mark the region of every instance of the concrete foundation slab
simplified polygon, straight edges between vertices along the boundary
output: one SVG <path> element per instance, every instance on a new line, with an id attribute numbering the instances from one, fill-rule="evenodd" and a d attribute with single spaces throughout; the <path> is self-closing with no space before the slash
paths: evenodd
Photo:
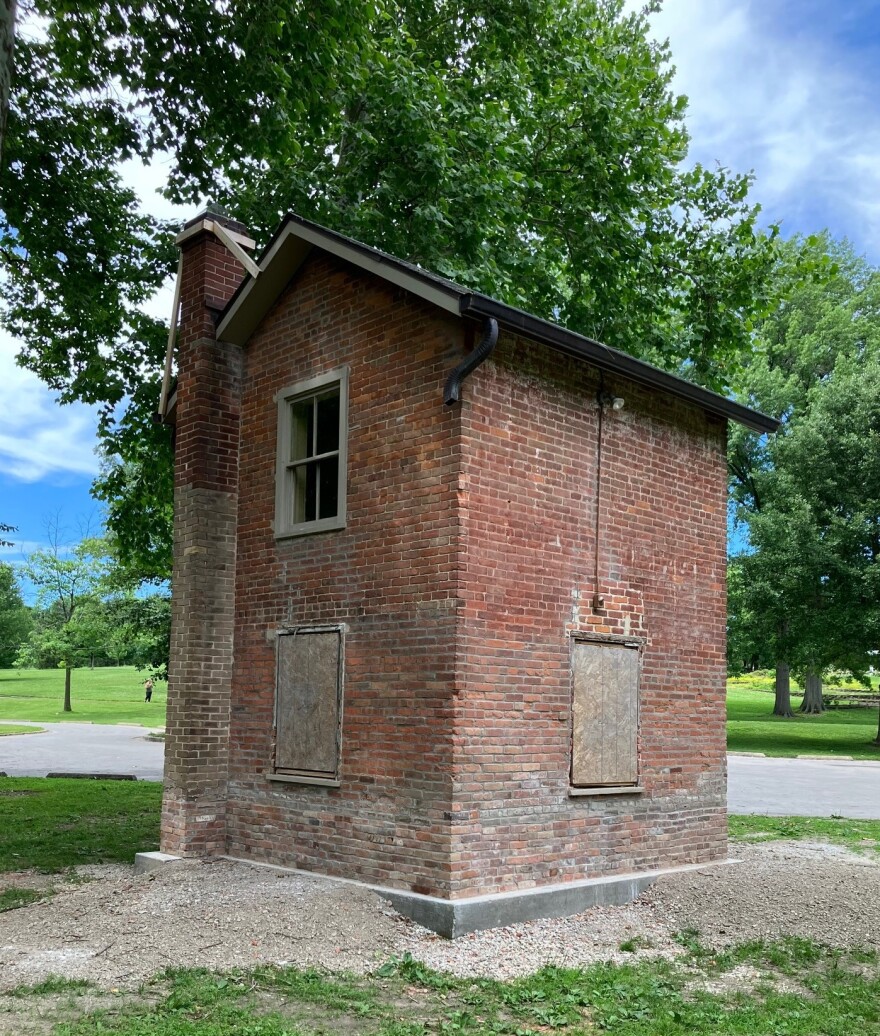
<path id="1" fill-rule="evenodd" d="M 688 865 L 579 881 L 517 891 L 469 897 L 461 900 L 451 900 L 304 871 L 228 856 L 229 860 L 289 873 L 306 874 L 324 880 L 358 885 L 371 890 L 390 902 L 398 912 L 446 938 L 454 939 L 473 932 L 546 917 L 560 917 L 579 913 L 595 906 L 623 905 L 632 901 L 659 878 L 665 875 L 691 870 L 701 870 L 740 862 L 731 859 L 710 863 Z"/>
<path id="2" fill-rule="evenodd" d="M 136 873 L 144 873 L 182 861 L 182 857 L 155 851 L 153 852 L 147 852 L 137 853 L 135 857 L 134 865 Z"/>

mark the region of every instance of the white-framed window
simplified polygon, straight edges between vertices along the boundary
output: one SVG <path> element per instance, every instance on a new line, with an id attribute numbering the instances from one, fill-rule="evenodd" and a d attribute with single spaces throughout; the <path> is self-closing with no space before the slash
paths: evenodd
<path id="1" fill-rule="evenodd" d="M 277 395 L 278 414 L 275 537 L 294 536 L 344 527 L 346 520 L 348 370 L 341 369 L 300 382 L 285 389 Z"/>

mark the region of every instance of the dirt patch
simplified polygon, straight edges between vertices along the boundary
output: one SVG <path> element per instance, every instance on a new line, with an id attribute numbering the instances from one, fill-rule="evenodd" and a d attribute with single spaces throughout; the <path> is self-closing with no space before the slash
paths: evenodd
<path id="1" fill-rule="evenodd" d="M 778 842 L 734 847 L 742 863 L 683 872 L 661 879 L 636 902 L 627 906 L 596 908 L 574 917 L 536 921 L 475 934 L 451 943 L 399 917 L 382 898 L 360 887 L 300 874 L 293 875 L 231 862 L 190 862 L 138 876 L 130 866 L 79 868 L 79 884 L 39 875 L 5 875 L 0 881 L 19 887 L 56 887 L 54 898 L 0 915 L 0 990 L 36 983 L 53 974 L 92 981 L 102 989 L 131 990 L 166 967 L 202 967 L 220 970 L 263 963 L 288 963 L 361 973 L 406 950 L 430 966 L 460 975 L 506 978 L 530 973 L 548 962 L 572 967 L 600 960 L 630 961 L 651 956 L 675 957 L 682 951 L 673 934 L 695 928 L 709 945 L 722 946 L 750 939 L 802 936 L 833 946 L 880 948 L 880 865 L 845 849 L 821 844 Z"/>
<path id="2" fill-rule="evenodd" d="M 707 944 L 718 947 L 755 939 L 776 940 L 785 937 L 801 937 L 837 947 L 880 949 L 880 868 L 875 857 L 861 856 L 843 847 L 821 843 L 780 841 L 733 847 L 733 854 L 742 862 L 723 868 L 709 868 L 684 872 L 660 880 L 641 897 L 641 902 L 667 917 L 674 928 L 696 929 Z"/>
<path id="3" fill-rule="evenodd" d="M 812 996 L 805 986 L 782 974 L 769 972 L 747 964 L 740 964 L 730 970 L 708 978 L 702 974 L 685 987 L 685 995 L 692 995 L 697 992 L 727 997 L 736 992 L 754 996 L 767 987 L 772 988 L 776 993 L 803 996 Z"/>
<path id="4" fill-rule="evenodd" d="M 96 1011 L 105 1012 L 110 1017 L 131 1007 L 158 1002 L 159 998 L 149 990 L 139 990 L 136 994 L 117 992 L 65 992 L 23 997 L 0 996 L 0 1036 L 50 1036 L 60 1023 L 78 1021 L 83 1015 Z"/>
<path id="5" fill-rule="evenodd" d="M 234 968 L 269 962 L 285 962 L 364 972 L 392 954 L 401 921 L 383 899 L 357 887 L 225 862 L 209 864 L 190 862 L 140 876 L 126 866 L 81 868 L 79 874 L 93 879 L 80 884 L 60 884 L 53 899 L 0 915 L 0 990 L 37 983 L 51 974 L 92 981 L 102 988 L 132 988 L 166 967 Z"/>

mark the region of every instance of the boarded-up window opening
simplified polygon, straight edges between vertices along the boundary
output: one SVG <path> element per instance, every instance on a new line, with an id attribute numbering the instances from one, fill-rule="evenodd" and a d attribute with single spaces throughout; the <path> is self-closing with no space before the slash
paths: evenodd
<path id="1" fill-rule="evenodd" d="M 573 641 L 573 727 L 571 780 L 574 787 L 597 787 L 635 785 L 638 779 L 638 734 L 639 652 L 637 647 L 613 643 Z"/>
<path id="2" fill-rule="evenodd" d="M 334 630 L 298 630 L 277 636 L 277 647 L 275 772 L 321 777 L 335 777 L 338 772 L 342 707 L 342 631 Z"/>

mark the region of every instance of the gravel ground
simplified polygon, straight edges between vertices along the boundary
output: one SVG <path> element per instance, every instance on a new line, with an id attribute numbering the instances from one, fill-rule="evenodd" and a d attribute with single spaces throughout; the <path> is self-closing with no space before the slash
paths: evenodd
<path id="1" fill-rule="evenodd" d="M 148 977 L 169 966 L 227 968 L 277 961 L 364 973 L 392 955 L 408 951 L 431 966 L 461 975 L 483 975 L 504 978 L 525 974 L 549 962 L 573 966 L 600 960 L 629 960 L 646 955 L 674 956 L 681 950 L 672 937 L 674 932 L 695 927 L 713 945 L 789 935 L 810 937 L 830 945 L 880 947 L 880 864 L 840 848 L 821 844 L 776 842 L 735 848 L 742 863 L 683 872 L 662 878 L 636 902 L 624 907 L 595 908 L 575 917 L 537 921 L 476 934 L 450 943 L 399 917 L 384 900 L 358 886 L 223 861 L 209 864 L 190 862 L 139 876 L 126 866 L 80 868 L 78 881 L 61 883 L 52 899 L 0 915 L 0 991 L 57 974 L 90 980 L 105 989 L 133 989 Z M 45 876 L 3 875 L 0 884 L 45 888 Z M 620 950 L 621 942 L 636 947 L 635 953 Z"/>

